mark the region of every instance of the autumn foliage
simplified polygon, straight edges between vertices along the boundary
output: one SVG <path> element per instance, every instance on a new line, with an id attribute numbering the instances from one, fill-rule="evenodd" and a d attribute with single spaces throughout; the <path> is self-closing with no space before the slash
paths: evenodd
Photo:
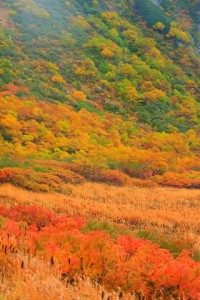
<path id="1" fill-rule="evenodd" d="M 153 1 L 147 0 L 121 1 L 109 0 L 68 1 L 2 0 L 0 6 L 0 202 L 0 300 L 28 299 L 32 300 L 79 299 L 106 300 L 167 299 L 200 300 L 199 226 L 200 148 L 200 112 L 199 93 L 200 87 L 199 30 L 199 0 L 177 0 Z"/>
<path id="2" fill-rule="evenodd" d="M 14 176 L 14 173 L 9 168 L 5 168 L 1 170 L 0 171 L 0 182 L 8 182 L 12 180 Z"/>
<path id="3" fill-rule="evenodd" d="M 196 43 L 196 21 L 198 17 L 198 1 L 185 1 L 183 7 L 180 0 L 164 1 L 159 9 L 150 1 L 144 0 L 127 2 L 122 0 L 117 5 L 114 0 L 88 2 L 71 0 L 67 2 L 59 1 L 59 6 L 44 0 L 39 4 L 33 0 L 8 0 L 0 2 L 0 17 L 3 21 L 0 27 L 1 48 L 0 70 L 0 158 L 3 162 L 7 156 L 20 161 L 27 159 L 32 167 L 21 170 L 7 170 L 14 174 L 14 178 L 0 178 L 1 182 L 6 180 L 26 188 L 43 191 L 62 190 L 64 182 L 78 183 L 87 180 L 99 181 L 121 185 L 131 181 L 126 175 L 133 178 L 156 181 L 163 185 L 198 187 L 200 165 L 199 152 L 199 74 L 200 66 Z M 42 169 L 43 161 L 56 160 L 71 164 L 65 174 L 61 168 L 57 172 L 46 167 L 46 171 Z M 33 159 L 41 160 L 35 167 Z M 2 163 L 2 168 L 13 167 Z"/>
<path id="4" fill-rule="evenodd" d="M 31 257 L 43 258 L 48 264 L 58 267 L 63 280 L 79 275 L 89 276 L 91 279 L 100 283 L 108 289 L 120 289 L 127 293 L 131 292 L 146 298 L 156 295 L 162 297 L 172 296 L 184 299 L 198 299 L 200 290 L 200 264 L 191 259 L 188 252 L 184 251 L 175 259 L 168 250 L 160 249 L 158 245 L 152 243 L 132 236 L 119 234 L 116 238 L 112 238 L 109 234 L 103 231 L 82 232 L 87 220 L 81 218 L 69 217 L 64 215 L 58 216 L 40 207 L 34 206 L 21 206 L 23 205 L 9 208 L 1 207 L 0 210 L 1 219 L 0 242 L 2 251 L 8 256 L 17 252 L 23 253 Z"/>

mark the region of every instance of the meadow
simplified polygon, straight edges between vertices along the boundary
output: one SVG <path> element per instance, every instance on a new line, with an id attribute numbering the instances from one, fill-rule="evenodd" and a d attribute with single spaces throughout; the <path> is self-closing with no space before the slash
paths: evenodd
<path id="1" fill-rule="evenodd" d="M 39 205 L 58 214 L 66 214 L 70 216 L 80 216 L 91 220 L 108 221 L 126 225 L 129 229 L 136 230 L 157 230 L 158 232 L 171 237 L 187 237 L 191 238 L 197 247 L 200 247 L 200 240 L 199 231 L 200 223 L 199 219 L 200 211 L 200 190 L 167 188 L 159 187 L 150 188 L 144 187 L 119 187 L 102 184 L 88 182 L 77 186 L 70 184 L 67 185 L 67 191 L 65 194 L 51 193 L 37 193 L 25 190 L 6 184 L 0 186 L 0 204 L 12 206 L 17 205 Z"/>
<path id="2" fill-rule="evenodd" d="M 0 295 L 3 300 L 48 299 L 104 299 L 108 300 L 129 299 L 199 299 L 200 250 L 199 224 L 200 202 L 200 190 L 195 190 L 155 187 L 140 187 L 128 186 L 120 187 L 88 182 L 75 186 L 71 184 L 66 185 L 65 193 L 43 193 L 28 191 L 8 184 L 0 185 L 0 258 L 1 272 Z"/>

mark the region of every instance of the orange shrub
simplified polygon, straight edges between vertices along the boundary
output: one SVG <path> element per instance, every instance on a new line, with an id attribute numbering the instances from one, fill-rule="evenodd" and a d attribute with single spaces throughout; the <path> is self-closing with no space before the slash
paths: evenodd
<path id="1" fill-rule="evenodd" d="M 35 172 L 35 171 L 31 169 L 27 169 L 13 168 L 12 170 L 15 176 L 9 181 L 15 185 L 28 189 L 28 190 L 46 192 L 52 191 L 56 191 L 58 192 L 62 190 L 64 186 L 62 180 L 58 177 L 54 175 L 47 173 L 39 172 Z"/>
<path id="2" fill-rule="evenodd" d="M 41 166 L 37 166 L 34 168 L 38 168 L 38 172 L 30 168 L 28 169 L 23 169 L 15 167 L 13 168 L 5 168 L 0 171 L 0 182 L 4 183 L 5 182 L 9 182 L 17 186 L 19 186 L 29 190 L 36 191 L 47 192 L 54 191 L 58 192 L 65 191 L 65 183 L 79 184 L 84 182 L 85 178 L 82 176 L 72 171 L 63 168 L 55 167 L 51 167 L 44 169 L 43 171 L 39 171 L 43 169 Z"/>
<path id="3" fill-rule="evenodd" d="M 59 168 L 51 168 L 50 173 L 58 177 L 59 178 L 65 183 L 79 184 L 84 182 L 85 180 L 85 178 L 81 175 L 77 173 L 70 170 L 67 170 Z"/>
<path id="4" fill-rule="evenodd" d="M 128 183 L 131 182 L 131 181 L 130 177 L 126 175 L 126 174 L 120 171 L 114 170 L 105 170 L 95 176 L 95 180 L 98 181 L 110 184 L 117 185 L 123 185 Z"/>
<path id="5" fill-rule="evenodd" d="M 0 182 L 7 182 L 11 181 L 11 180 L 14 176 L 13 172 L 8 168 L 4 168 L 0 170 Z"/>
<path id="6" fill-rule="evenodd" d="M 155 176 L 155 178 L 161 185 L 166 186 L 170 186 L 182 188 L 182 187 L 191 188 L 200 188 L 200 172 L 190 171 L 192 172 L 182 173 L 167 172 L 162 176 Z"/>
<path id="7" fill-rule="evenodd" d="M 59 271 L 62 278 L 66 283 L 74 281 L 76 277 L 82 275 L 100 283 L 110 290 L 122 290 L 126 293 L 130 293 L 137 294 L 139 298 L 146 299 L 151 299 L 156 295 L 163 299 L 167 299 L 170 296 L 177 298 L 189 300 L 190 299 L 198 300 L 200 291 L 200 263 L 193 260 L 187 251 L 183 251 L 175 258 L 168 250 L 162 249 L 158 245 L 140 238 L 136 238 L 131 235 L 123 234 L 113 238 L 103 230 L 95 230 L 88 232 L 81 232 L 86 220 L 82 218 L 71 218 L 67 216 L 62 216 L 58 217 L 52 213 L 36 206 L 18 206 L 9 208 L 0 207 L 0 216 L 8 218 L 0 228 L 0 243 L 2 251 L 6 255 L 23 252 L 38 258 L 42 258 L 45 262 L 53 267 L 55 265 Z"/>

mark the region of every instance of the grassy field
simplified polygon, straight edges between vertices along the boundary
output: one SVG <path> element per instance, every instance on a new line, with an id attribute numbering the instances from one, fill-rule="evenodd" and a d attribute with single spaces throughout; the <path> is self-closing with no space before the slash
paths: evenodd
<path id="1" fill-rule="evenodd" d="M 25 190 L 6 184 L 0 186 L 0 204 L 2 217 L 6 208 L 12 208 L 21 205 L 25 207 L 32 205 L 41 206 L 59 216 L 64 214 L 69 217 L 83 217 L 87 220 L 81 232 L 75 231 L 75 236 L 86 236 L 91 237 L 90 231 L 98 235 L 98 230 L 105 230 L 110 236 L 109 242 L 111 247 L 119 234 L 143 238 L 159 244 L 161 248 L 169 250 L 159 250 L 156 245 L 151 251 L 156 251 L 162 255 L 173 254 L 169 258 L 169 267 L 172 259 L 172 266 L 169 270 L 173 271 L 173 263 L 179 268 L 179 262 L 185 264 L 186 270 L 190 265 L 200 269 L 200 263 L 196 262 L 192 263 L 184 254 L 179 255 L 183 249 L 199 253 L 200 248 L 199 220 L 200 208 L 200 190 L 194 190 L 154 187 L 150 188 L 140 187 L 116 187 L 103 184 L 91 183 L 76 185 L 67 184 L 66 194 L 48 193 L 38 193 Z M 142 294 L 122 292 L 120 290 L 107 288 L 105 284 L 101 284 L 91 279 L 86 268 L 82 276 L 80 272 L 74 277 L 72 283 L 62 279 L 62 258 L 59 264 L 59 256 L 68 251 L 69 246 L 64 247 L 62 235 L 62 227 L 56 231 L 57 227 L 50 229 L 55 231 L 51 238 L 60 238 L 63 249 L 56 257 L 57 264 L 52 263 L 48 249 L 40 253 L 40 245 L 37 255 L 28 254 L 20 250 L 19 242 L 24 247 L 26 243 L 26 230 L 23 236 L 23 223 L 20 219 L 21 239 L 17 238 L 17 232 L 10 236 L 3 232 L 0 241 L 0 300 L 35 300 L 39 299 L 83 300 L 87 299 L 98 300 L 140 299 Z M 171 297 L 177 294 L 177 286 L 172 290 L 166 288 L 162 298 L 162 289 L 158 289 L 153 299 L 177 299 Z M 140 265 L 145 265 L 145 256 L 148 252 L 139 252 L 139 258 L 144 260 Z M 15 232 L 14 221 L 8 221 L 8 231 L 11 227 L 11 232 Z M 4 226 L 5 219 L 2 218 L 0 226 Z M 189 299 L 189 293 L 181 299 Z M 193 254 L 193 258 L 199 261 L 199 254 L 197 258 Z M 176 274 L 180 273 L 174 264 Z M 162 261 L 158 270 L 164 266 Z M 73 235 L 73 229 L 68 233 Z M 191 290 L 191 293 L 196 293 L 196 290 Z M 149 243 L 146 247 L 153 247 Z M 188 270 L 187 275 L 193 272 Z M 40 217 L 38 211 L 36 218 Z M 40 231 L 36 234 L 40 237 Z M 142 274 L 141 280 L 145 280 Z M 16 246 L 18 251 L 13 250 Z M 14 219 L 17 215 L 12 215 Z"/>
<path id="2" fill-rule="evenodd" d="M 77 276 L 76 281 L 73 285 L 67 285 L 60 280 L 59 270 L 51 267 L 44 262 L 36 258 L 29 260 L 24 255 L 12 256 L 8 256 L 1 253 L 0 256 L 0 275 L 5 274 L 1 276 L 0 291 L 0 300 L 14 300 L 18 299 L 23 300 L 59 300 L 94 300 L 105 299 L 116 300 L 120 299 L 133 300 L 137 298 L 132 295 L 125 294 L 127 296 L 120 295 L 116 292 L 109 292 L 104 288 L 97 284 L 92 284 L 89 278 Z M 24 267 L 22 268 L 22 263 L 23 261 Z"/>
<path id="3" fill-rule="evenodd" d="M 83 216 L 90 220 L 109 221 L 127 225 L 130 229 L 137 230 L 153 230 L 170 237 L 171 239 L 176 238 L 190 238 L 198 249 L 200 246 L 200 223 L 199 219 L 200 211 L 200 190 L 194 190 L 167 188 L 157 187 L 153 188 L 121 187 L 114 187 L 102 184 L 90 183 L 86 183 L 78 186 L 68 185 L 68 192 L 65 194 L 52 194 L 38 193 L 27 191 L 8 185 L 4 185 L 0 186 L 0 205 L 7 206 L 11 206 L 21 204 L 39 205 L 56 213 L 65 213 L 71 216 Z"/>

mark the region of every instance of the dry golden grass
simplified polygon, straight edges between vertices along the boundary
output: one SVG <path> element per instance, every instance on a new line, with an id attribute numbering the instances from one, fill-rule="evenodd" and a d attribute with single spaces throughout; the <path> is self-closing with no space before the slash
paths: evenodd
<path id="1" fill-rule="evenodd" d="M 119 292 L 108 292 L 101 286 L 91 282 L 89 278 L 82 278 L 78 277 L 73 285 L 66 284 L 66 282 L 60 280 L 59 275 L 59 271 L 54 267 L 49 266 L 41 260 L 32 257 L 32 258 L 21 255 L 6 255 L 0 251 L 0 299 L 7 300 L 39 300 L 37 299 L 46 300 L 97 300 L 104 299 L 119 300 Z M 121 299 L 132 300 L 136 299 L 133 295 L 131 296 L 126 294 Z M 103 293 L 104 298 L 101 297 Z M 23 269 L 22 266 L 22 261 L 23 263 Z"/>
<path id="2" fill-rule="evenodd" d="M 156 187 L 152 188 L 124 187 L 115 187 L 102 184 L 92 183 L 86 183 L 78 186 L 68 185 L 67 194 L 51 194 L 37 193 L 26 191 L 8 184 L 0 186 L 0 205 L 6 205 L 29 204 L 40 205 L 57 213 L 66 213 L 72 216 L 83 216 L 89 219 L 113 221 L 119 223 L 125 224 L 134 229 L 153 229 L 165 234 L 169 234 L 173 237 L 183 236 L 192 238 L 195 244 L 200 248 L 200 190 L 194 190 L 180 189 Z"/>

